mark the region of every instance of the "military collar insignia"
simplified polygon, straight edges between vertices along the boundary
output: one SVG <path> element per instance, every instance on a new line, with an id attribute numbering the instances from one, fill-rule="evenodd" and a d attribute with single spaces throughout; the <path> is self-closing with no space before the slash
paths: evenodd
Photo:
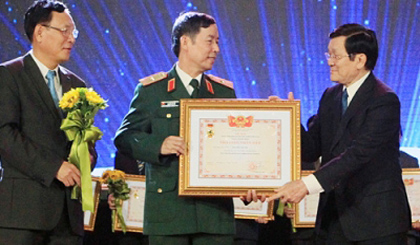
<path id="1" fill-rule="evenodd" d="M 233 82 L 220 78 L 210 74 L 207 74 L 208 77 L 213 81 L 229 88 L 234 89 Z"/>
<path id="2" fill-rule="evenodd" d="M 175 78 L 173 78 L 169 80 L 168 83 L 167 92 L 171 92 L 175 90 L 175 83 L 176 85 L 175 80 Z"/>
<path id="3" fill-rule="evenodd" d="M 214 92 L 211 82 L 206 79 L 205 81 L 206 81 L 207 90 L 212 94 L 214 94 Z"/>

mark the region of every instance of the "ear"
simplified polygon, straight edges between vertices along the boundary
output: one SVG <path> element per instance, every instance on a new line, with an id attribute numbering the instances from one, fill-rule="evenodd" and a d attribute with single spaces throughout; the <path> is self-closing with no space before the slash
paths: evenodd
<path id="1" fill-rule="evenodd" d="M 364 69 L 367 61 L 367 56 L 363 53 L 359 53 L 361 54 L 356 54 L 355 59 L 355 60 L 357 63 L 357 68 L 360 69 Z"/>
<path id="2" fill-rule="evenodd" d="M 43 33 L 45 29 L 42 25 L 38 24 L 35 27 L 33 35 L 33 42 L 40 42 L 42 41 Z"/>
<path id="3" fill-rule="evenodd" d="M 191 42 L 190 38 L 186 35 L 182 35 L 184 36 L 181 36 L 180 41 L 180 50 L 187 50 L 190 42 Z"/>

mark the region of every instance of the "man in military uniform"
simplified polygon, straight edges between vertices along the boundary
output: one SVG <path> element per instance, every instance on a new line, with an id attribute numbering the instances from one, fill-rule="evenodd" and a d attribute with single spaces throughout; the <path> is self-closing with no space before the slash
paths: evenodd
<path id="1" fill-rule="evenodd" d="M 174 24 L 172 32 L 172 49 L 179 60 L 169 72 L 161 72 L 140 80 L 133 99 L 131 103 L 129 112 L 125 117 L 115 139 L 115 144 L 119 151 L 135 159 L 146 162 L 146 190 L 144 233 L 149 235 L 150 244 L 232 244 L 235 231 L 233 202 L 231 198 L 183 197 L 178 196 L 178 182 L 179 156 L 185 152 L 185 143 L 183 138 L 179 137 L 179 100 L 183 98 L 236 98 L 232 83 L 213 76 L 204 74 L 204 72 L 211 69 L 219 52 L 218 42 L 219 38 L 218 29 L 214 19 L 207 14 L 192 12 L 188 12 L 179 16 Z"/>

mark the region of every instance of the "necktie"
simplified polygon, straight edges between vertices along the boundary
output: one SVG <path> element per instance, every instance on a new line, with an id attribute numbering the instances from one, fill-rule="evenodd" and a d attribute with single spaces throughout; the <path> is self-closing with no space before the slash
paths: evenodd
<path id="1" fill-rule="evenodd" d="M 52 70 L 49 70 L 46 76 L 48 82 L 48 86 L 53 99 L 56 107 L 57 107 L 59 102 L 57 94 L 55 87 L 54 78 L 56 76 L 56 72 Z"/>
<path id="2" fill-rule="evenodd" d="M 348 100 L 347 102 L 348 96 L 347 89 L 345 88 L 342 95 L 342 115 L 344 114 L 346 110 L 348 105 Z"/>
<path id="3" fill-rule="evenodd" d="M 199 84 L 197 79 L 192 79 L 190 83 L 189 83 L 194 89 L 191 95 L 191 98 L 198 98 L 199 90 Z"/>

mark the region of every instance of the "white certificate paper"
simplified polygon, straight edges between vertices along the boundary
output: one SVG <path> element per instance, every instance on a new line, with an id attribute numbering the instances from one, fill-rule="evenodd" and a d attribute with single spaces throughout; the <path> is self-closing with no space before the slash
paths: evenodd
<path id="1" fill-rule="evenodd" d="M 199 134 L 191 133 L 190 155 L 192 163 L 199 163 L 190 165 L 190 185 L 195 186 L 246 186 L 250 184 L 251 178 L 254 185 L 270 187 L 284 184 L 292 180 L 290 174 L 291 152 L 282 149 L 289 149 L 291 135 L 290 114 L 286 112 L 249 110 L 224 110 L 206 111 L 197 110 L 192 112 L 192 118 L 197 120 L 192 122 L 191 131 Z M 237 121 L 245 121 L 243 125 Z"/>

